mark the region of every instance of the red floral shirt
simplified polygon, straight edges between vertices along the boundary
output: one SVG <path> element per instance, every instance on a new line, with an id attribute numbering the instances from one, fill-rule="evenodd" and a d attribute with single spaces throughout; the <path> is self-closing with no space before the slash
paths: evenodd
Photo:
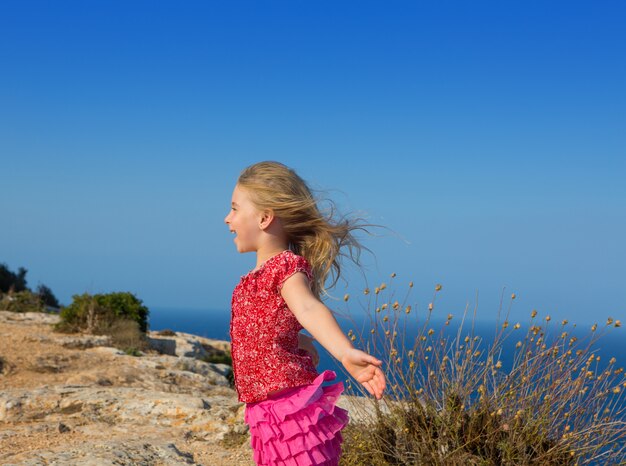
<path id="1" fill-rule="evenodd" d="M 285 280 L 297 272 L 304 272 L 311 281 L 312 277 L 311 267 L 305 258 L 287 250 L 269 258 L 260 268 L 243 276 L 234 290 L 232 299 L 230 332 L 232 357 L 235 385 L 240 401 L 250 403 L 266 399 L 270 392 L 311 383 L 318 375 L 310 355 L 305 351 L 298 348 L 298 333 L 303 328 L 290 310 L 282 297 L 280 290 Z"/>

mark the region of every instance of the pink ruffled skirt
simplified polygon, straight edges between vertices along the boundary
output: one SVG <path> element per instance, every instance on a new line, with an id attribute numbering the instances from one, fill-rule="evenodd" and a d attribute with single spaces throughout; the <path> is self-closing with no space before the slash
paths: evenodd
<path id="1" fill-rule="evenodd" d="M 309 385 L 291 388 L 269 396 L 266 400 L 247 404 L 245 412 L 245 422 L 250 426 L 251 444 L 254 454 L 254 460 L 257 465 L 286 466 L 329 466 L 338 464 L 341 451 L 342 436 L 341 431 L 348 423 L 348 411 L 334 405 L 344 388 L 341 382 L 328 386 L 322 386 L 322 382 L 334 380 L 336 376 L 335 372 L 327 370 L 322 373 Z"/>

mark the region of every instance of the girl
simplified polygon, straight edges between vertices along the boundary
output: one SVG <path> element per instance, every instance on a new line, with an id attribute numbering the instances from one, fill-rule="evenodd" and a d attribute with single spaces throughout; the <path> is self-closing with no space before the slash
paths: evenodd
<path id="1" fill-rule="evenodd" d="M 307 347 L 307 339 L 300 339 L 299 332 L 304 328 L 345 367 L 349 374 L 364 386 L 369 393 L 380 399 L 386 386 L 381 361 L 355 348 L 339 327 L 331 312 L 318 298 L 325 292 L 326 279 L 332 274 L 332 287 L 340 275 L 339 255 L 346 246 L 350 256 L 361 247 L 352 234 L 357 225 L 348 221 L 336 222 L 322 215 L 307 185 L 294 171 L 277 162 L 261 162 L 246 168 L 241 174 L 233 192 L 231 210 L 225 219 L 239 252 L 257 252 L 256 268 L 243 276 L 233 292 L 230 331 L 231 336 L 233 368 L 239 400 L 246 403 L 245 420 L 249 426 L 255 462 L 260 465 L 337 465 L 341 451 L 341 431 L 348 422 L 347 412 L 334 404 L 343 390 L 342 382 L 322 387 L 323 382 L 333 380 L 337 374 L 328 370 L 318 375 L 312 354 L 299 347 Z"/>

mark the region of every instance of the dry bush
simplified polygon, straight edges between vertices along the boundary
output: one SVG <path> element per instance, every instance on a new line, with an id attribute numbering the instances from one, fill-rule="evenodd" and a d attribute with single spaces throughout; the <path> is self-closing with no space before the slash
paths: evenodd
<path id="1" fill-rule="evenodd" d="M 548 315 L 540 319 L 536 311 L 532 311 L 528 325 L 508 321 L 515 295 L 511 296 L 508 310 L 503 318 L 501 304 L 494 339 L 485 343 L 475 330 L 476 311 L 469 317 L 466 309 L 457 328 L 451 325 L 455 316 L 449 315 L 438 326 L 433 318 L 436 297 L 442 286 L 436 285 L 433 299 L 422 314 L 407 304 L 412 284 L 401 302 L 383 283 L 371 293 L 366 289 L 364 306 L 368 324 L 363 328 L 347 332 L 352 340 L 383 360 L 388 384 L 387 394 L 381 402 L 369 397 L 367 402 L 356 403 L 352 411 L 360 421 L 351 423 L 344 431 L 345 442 L 341 465 L 423 465 L 519 465 L 622 464 L 626 459 L 626 419 L 624 401 L 626 386 L 623 369 L 617 367 L 615 357 L 604 361 L 596 352 L 597 342 L 608 332 L 622 323 L 609 318 L 604 326 L 595 325 L 585 334 L 565 320 L 556 324 Z M 362 395 L 361 388 L 348 383 L 347 394 Z"/>
<path id="2" fill-rule="evenodd" d="M 101 325 L 98 330 L 99 333 L 111 336 L 113 345 L 131 355 L 139 355 L 139 352 L 148 350 L 150 346 L 143 332 L 141 332 L 139 323 L 133 320 L 117 318 Z"/>
<path id="3" fill-rule="evenodd" d="M 12 292 L 5 294 L 0 294 L 0 310 L 22 313 L 31 312 L 45 312 L 45 306 L 40 296 L 28 290 L 23 290 L 25 291 Z"/>

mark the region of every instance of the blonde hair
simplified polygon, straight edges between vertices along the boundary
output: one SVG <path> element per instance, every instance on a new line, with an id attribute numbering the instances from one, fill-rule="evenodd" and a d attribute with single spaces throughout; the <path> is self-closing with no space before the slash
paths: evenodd
<path id="1" fill-rule="evenodd" d="M 304 180 L 293 170 L 279 162 L 265 161 L 249 166 L 242 171 L 238 179 L 238 185 L 247 191 L 255 207 L 261 210 L 270 209 L 281 222 L 289 243 L 289 247 L 293 252 L 306 258 L 312 267 L 313 275 L 312 291 L 318 296 L 324 294 L 336 284 L 341 274 L 340 258 L 348 257 L 359 266 L 360 251 L 366 248 L 353 236 L 353 231 L 360 230 L 367 232 L 366 225 L 359 220 L 345 217 L 334 219 L 336 210 L 332 201 L 326 199 L 332 209 L 327 213 L 320 212 L 318 202 Z M 330 278 L 330 286 L 325 285 Z"/>

